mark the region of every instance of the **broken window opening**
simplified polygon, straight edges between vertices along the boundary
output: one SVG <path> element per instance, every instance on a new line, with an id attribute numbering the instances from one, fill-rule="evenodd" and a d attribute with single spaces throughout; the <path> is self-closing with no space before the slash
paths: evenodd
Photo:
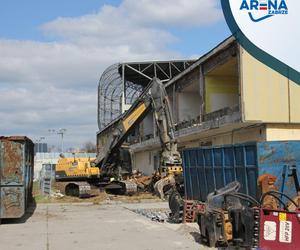
<path id="1" fill-rule="evenodd" d="M 205 93 L 205 114 L 220 113 L 220 116 L 226 115 L 227 110 L 234 110 L 239 109 L 239 84 L 238 61 L 238 56 L 232 56 L 224 63 L 218 65 L 204 75 Z M 203 120 L 207 120 L 207 118 Z"/>

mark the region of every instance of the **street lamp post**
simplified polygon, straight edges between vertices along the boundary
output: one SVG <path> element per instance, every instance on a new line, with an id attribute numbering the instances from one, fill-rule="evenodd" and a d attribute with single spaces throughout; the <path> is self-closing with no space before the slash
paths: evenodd
<path id="1" fill-rule="evenodd" d="M 53 129 L 49 129 L 49 131 L 48 129 L 49 133 L 55 133 L 61 136 L 61 153 L 65 152 L 64 151 L 64 136 L 67 130 L 63 128 L 61 128 L 57 130 Z"/>
<path id="2" fill-rule="evenodd" d="M 61 153 L 65 152 L 64 151 L 64 134 L 65 134 L 67 130 L 66 129 L 62 129 L 62 128 L 58 130 L 57 134 L 60 135 L 61 135 Z"/>

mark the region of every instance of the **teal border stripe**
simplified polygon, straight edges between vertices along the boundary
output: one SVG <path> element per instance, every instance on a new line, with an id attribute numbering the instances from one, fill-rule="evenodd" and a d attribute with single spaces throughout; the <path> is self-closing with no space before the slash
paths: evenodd
<path id="1" fill-rule="evenodd" d="M 243 34 L 235 20 L 231 10 L 229 0 L 221 0 L 222 7 L 225 18 L 228 25 L 232 33 L 240 44 L 241 44 L 243 48 L 247 50 L 251 55 L 274 70 L 300 85 L 300 73 L 294 69 L 290 67 L 274 57 L 265 52 L 256 46 Z"/>

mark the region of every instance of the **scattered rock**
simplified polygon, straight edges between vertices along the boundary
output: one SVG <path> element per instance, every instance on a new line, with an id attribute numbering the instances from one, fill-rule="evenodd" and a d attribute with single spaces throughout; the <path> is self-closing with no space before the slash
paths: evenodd
<path id="1" fill-rule="evenodd" d="M 153 221 L 164 223 L 164 222 L 168 221 L 168 219 L 170 211 L 169 209 L 134 209 L 130 211 L 132 211 L 136 213 L 144 216 L 152 220 Z"/>

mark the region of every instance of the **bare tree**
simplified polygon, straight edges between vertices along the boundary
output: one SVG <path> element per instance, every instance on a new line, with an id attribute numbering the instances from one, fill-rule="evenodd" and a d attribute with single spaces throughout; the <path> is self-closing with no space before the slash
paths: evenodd
<path id="1" fill-rule="evenodd" d="M 83 147 L 82 150 L 87 153 L 96 153 L 96 145 L 93 143 L 89 141 L 90 142 L 86 142 Z"/>

